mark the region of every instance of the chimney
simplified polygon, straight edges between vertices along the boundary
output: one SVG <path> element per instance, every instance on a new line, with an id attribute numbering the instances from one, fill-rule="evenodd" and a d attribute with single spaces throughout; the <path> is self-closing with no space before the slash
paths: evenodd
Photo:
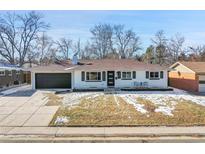
<path id="1" fill-rule="evenodd" d="M 78 60 L 77 56 L 78 52 L 76 52 L 73 56 L 72 63 L 73 65 L 77 65 L 78 64 Z"/>

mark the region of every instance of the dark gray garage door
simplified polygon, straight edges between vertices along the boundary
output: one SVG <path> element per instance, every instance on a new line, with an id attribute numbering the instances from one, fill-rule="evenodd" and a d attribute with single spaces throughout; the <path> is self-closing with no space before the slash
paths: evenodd
<path id="1" fill-rule="evenodd" d="M 71 73 L 37 73 L 35 76 L 36 85 L 36 89 L 41 89 L 58 88 L 71 88 Z"/>

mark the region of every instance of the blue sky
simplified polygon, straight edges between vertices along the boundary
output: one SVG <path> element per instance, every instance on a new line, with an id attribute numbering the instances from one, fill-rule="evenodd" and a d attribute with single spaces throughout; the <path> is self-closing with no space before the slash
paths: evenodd
<path id="1" fill-rule="evenodd" d="M 76 40 L 79 38 L 83 41 L 85 41 L 91 37 L 89 30 L 96 24 L 100 23 L 121 24 L 125 24 L 126 28 L 130 28 L 137 33 L 140 38 L 141 38 L 142 46 L 145 49 L 151 42 L 150 40 L 158 30 L 164 30 L 167 36 L 170 37 L 174 35 L 175 33 L 179 33 L 185 37 L 187 45 L 192 45 L 205 44 L 205 11 L 40 11 L 44 16 L 44 20 L 50 24 L 50 30 L 47 31 L 49 35 L 56 39 L 63 37 L 68 37 Z M 0 15 L 6 12 L 4 11 L 0 11 Z M 22 13 L 25 11 L 15 11 L 18 13 Z"/>

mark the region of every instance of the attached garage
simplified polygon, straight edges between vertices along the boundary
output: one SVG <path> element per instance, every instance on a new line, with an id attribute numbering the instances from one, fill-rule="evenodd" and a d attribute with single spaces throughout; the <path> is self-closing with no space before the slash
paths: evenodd
<path id="1" fill-rule="evenodd" d="M 55 89 L 58 88 L 67 89 L 71 89 L 72 85 L 72 82 L 71 73 L 36 73 L 35 76 L 35 88 L 38 89 L 53 89 L 51 88 Z"/>

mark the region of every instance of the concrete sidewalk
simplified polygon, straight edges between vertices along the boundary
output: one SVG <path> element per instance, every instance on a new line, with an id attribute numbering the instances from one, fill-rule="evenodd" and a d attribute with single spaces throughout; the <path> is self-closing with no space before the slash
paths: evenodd
<path id="1" fill-rule="evenodd" d="M 205 142 L 205 127 L 0 127 L 0 141 L 3 142 L 62 142 L 104 142 L 102 141 L 109 142 L 167 142 Z"/>

